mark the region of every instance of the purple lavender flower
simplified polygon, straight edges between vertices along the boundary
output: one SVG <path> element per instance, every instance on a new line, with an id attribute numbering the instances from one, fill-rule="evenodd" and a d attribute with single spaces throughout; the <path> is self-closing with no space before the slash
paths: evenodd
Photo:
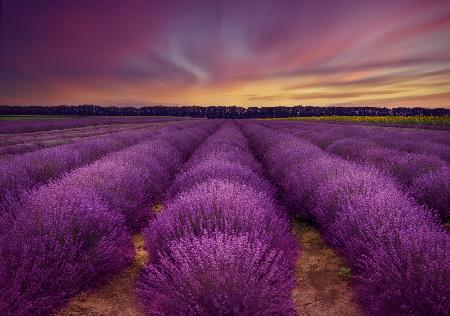
<path id="1" fill-rule="evenodd" d="M 187 238 L 174 241 L 170 248 L 170 255 L 163 255 L 157 264 L 152 264 L 145 268 L 137 283 L 136 293 L 146 314 L 151 315 L 210 315 L 214 314 L 227 315 L 296 315 L 295 310 L 290 297 L 294 284 L 291 274 L 291 265 L 282 252 L 269 246 L 264 240 L 258 241 L 253 241 L 247 236 L 237 236 L 219 233 L 215 233 L 197 238 Z"/>
<path id="2" fill-rule="evenodd" d="M 270 197 L 249 186 L 239 183 L 212 179 L 180 194 L 164 207 L 164 212 L 151 222 L 146 232 L 147 247 L 150 251 L 151 257 L 156 258 L 159 252 L 165 252 L 173 241 L 186 237 L 197 237 L 206 233 L 219 232 L 235 235 L 247 235 L 252 240 L 259 240 L 263 237 L 271 247 L 282 250 L 288 260 L 294 262 L 297 255 L 297 243 L 291 236 L 289 223 L 286 217 L 274 204 Z"/>
<path id="3" fill-rule="evenodd" d="M 76 188 L 71 188 L 55 183 L 32 192 L 12 216 L 2 218 L 0 233 L 0 282 L 2 286 L 0 293 L 0 313 L 6 315 L 20 315 L 45 314 L 61 304 L 69 297 L 89 285 L 95 284 L 108 276 L 118 272 L 130 262 L 134 252 L 130 236 L 125 227 L 122 216 L 114 212 L 94 193 Z"/>
<path id="4" fill-rule="evenodd" d="M 260 126 L 248 124 L 242 127 L 250 137 L 274 180 L 278 182 L 281 190 L 300 214 L 304 214 L 316 221 L 325 237 L 343 256 L 351 267 L 359 297 L 367 313 L 375 315 L 447 315 L 450 310 L 450 262 L 448 254 L 450 250 L 450 240 L 447 233 L 441 227 L 432 211 L 420 206 L 406 194 L 394 179 L 374 168 L 346 161 L 319 151 L 312 155 L 313 150 L 302 141 Z M 435 167 L 441 166 L 440 158 L 432 157 L 428 160 L 419 154 L 407 154 L 406 162 L 398 164 L 410 175 L 418 175 L 417 188 L 428 185 L 442 190 L 445 194 L 447 187 L 441 185 L 444 178 L 436 178 Z M 284 172 L 273 162 L 288 156 L 288 170 Z M 290 142 L 276 148 L 268 145 L 288 139 Z M 308 148 L 303 154 L 301 148 Z"/>
<path id="5" fill-rule="evenodd" d="M 273 189 L 267 182 L 262 179 L 249 168 L 241 165 L 237 162 L 232 162 L 224 160 L 220 161 L 216 160 L 208 160 L 194 166 L 185 172 L 178 176 L 177 176 L 175 181 L 168 193 L 168 196 L 175 196 L 181 192 L 189 189 L 207 180 L 212 178 L 226 180 L 235 181 L 252 186 L 259 191 L 266 192 L 270 194 L 274 194 Z"/>
<path id="6" fill-rule="evenodd" d="M 450 168 L 446 167 L 424 174 L 421 176 L 416 178 L 411 187 L 411 194 L 418 202 L 424 204 L 437 210 L 444 222 L 450 220 Z"/>

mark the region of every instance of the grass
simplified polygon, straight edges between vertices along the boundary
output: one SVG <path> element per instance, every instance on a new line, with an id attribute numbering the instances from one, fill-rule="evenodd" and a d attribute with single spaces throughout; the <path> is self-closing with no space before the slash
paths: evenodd
<path id="1" fill-rule="evenodd" d="M 343 266 L 341 267 L 340 267 L 339 271 L 339 275 L 344 278 L 346 278 L 350 277 L 351 269 L 347 267 Z"/>
<path id="2" fill-rule="evenodd" d="M 284 118 L 290 120 L 320 121 L 345 121 L 349 122 L 370 123 L 393 124 L 418 125 L 439 125 L 450 126 L 450 117 L 446 116 L 320 116 L 316 117 L 298 117 Z"/>
<path id="3" fill-rule="evenodd" d="M 155 203 L 151 208 L 153 212 L 155 212 L 157 214 L 161 213 L 163 209 L 163 205 L 160 203 Z"/>

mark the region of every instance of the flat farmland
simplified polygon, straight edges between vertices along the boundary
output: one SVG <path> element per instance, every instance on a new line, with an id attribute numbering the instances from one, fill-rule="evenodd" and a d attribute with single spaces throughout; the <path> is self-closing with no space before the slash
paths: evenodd
<path id="1" fill-rule="evenodd" d="M 0 123 L 0 315 L 398 315 L 448 315 L 450 311 L 450 130 L 429 128 L 395 127 L 390 122 L 377 121 L 375 125 L 360 124 L 365 120 L 354 122 L 284 120 L 220 120 L 157 118 L 90 118 L 6 120 Z"/>
<path id="2" fill-rule="evenodd" d="M 355 124 L 380 124 L 383 126 L 389 125 L 398 126 L 408 126 L 428 128 L 439 127 L 445 128 L 450 126 L 450 118 L 446 116 L 400 116 L 402 115 L 394 116 L 336 116 L 333 115 L 329 116 L 305 117 L 295 117 L 290 120 L 316 121 L 339 122 L 347 122 Z"/>

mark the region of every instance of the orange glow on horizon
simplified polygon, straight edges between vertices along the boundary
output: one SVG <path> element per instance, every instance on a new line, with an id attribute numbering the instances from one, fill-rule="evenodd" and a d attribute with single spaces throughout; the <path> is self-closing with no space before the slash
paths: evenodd
<path id="1" fill-rule="evenodd" d="M 19 105 L 67 105 L 88 104 L 125 106 L 168 105 L 214 105 L 261 106 L 328 105 L 450 107 L 450 2 L 435 0 L 424 1 L 408 0 L 368 2 L 353 0 L 285 0 L 250 0 L 241 2 L 208 0 L 193 3 L 181 0 L 151 1 L 99 1 L 97 6 L 88 1 L 46 3 L 24 0 L 4 2 L 0 73 L 0 104 Z"/>

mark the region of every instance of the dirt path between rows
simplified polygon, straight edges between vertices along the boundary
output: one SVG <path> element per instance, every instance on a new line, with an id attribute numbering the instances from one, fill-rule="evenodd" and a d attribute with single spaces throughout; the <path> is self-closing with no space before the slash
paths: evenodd
<path id="1" fill-rule="evenodd" d="M 362 314 L 360 309 L 355 300 L 348 275 L 349 271 L 340 257 L 324 242 L 319 233 L 313 226 L 295 220 L 293 223 L 293 234 L 299 242 L 301 246 L 301 254 L 295 268 L 295 274 L 298 285 L 293 292 L 293 299 L 299 315 L 309 315 L 313 316 L 326 315 L 342 315 L 349 316 Z"/>
<path id="2" fill-rule="evenodd" d="M 293 235 L 300 243 L 302 250 L 301 255 L 295 267 L 295 274 L 298 284 L 293 293 L 293 299 L 299 315 L 317 316 L 322 315 L 343 315 L 348 316 L 361 315 L 360 309 L 354 299 L 345 264 L 336 254 L 322 239 L 318 231 L 312 225 L 293 221 Z M 144 315 L 139 309 L 133 293 L 135 280 L 140 271 L 148 260 L 148 255 L 144 247 L 143 235 L 139 234 L 133 237 L 133 242 L 135 246 L 136 254 L 133 264 L 120 274 L 112 279 L 105 285 L 86 293 L 82 293 L 69 301 L 62 309 L 56 312 L 55 316 L 140 316 Z"/>
<path id="3" fill-rule="evenodd" d="M 55 314 L 55 316 L 109 316 L 142 316 L 143 314 L 139 309 L 133 293 L 134 286 L 136 278 L 148 259 L 148 255 L 144 247 L 144 240 L 142 234 L 133 236 L 133 241 L 136 253 L 134 260 L 131 266 L 117 276 L 112 278 L 106 285 L 87 293 L 83 293 L 70 300 L 67 305 Z"/>

